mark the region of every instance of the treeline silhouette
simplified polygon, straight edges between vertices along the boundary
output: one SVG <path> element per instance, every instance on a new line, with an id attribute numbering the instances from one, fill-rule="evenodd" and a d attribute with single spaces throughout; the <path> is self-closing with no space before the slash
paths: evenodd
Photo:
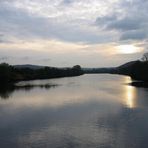
<path id="1" fill-rule="evenodd" d="M 36 69 L 31 68 L 27 67 L 20 67 L 18 68 L 14 66 L 12 66 L 6 63 L 1 63 L 0 66 L 0 82 L 3 83 L 15 82 L 27 80 L 44 79 L 56 78 L 63 77 L 78 76 L 83 74 L 83 71 L 82 71 L 80 66 L 78 65 L 74 66 L 71 68 L 62 68 L 48 67 L 44 67 Z"/>
<path id="2" fill-rule="evenodd" d="M 144 60 L 143 61 L 137 60 L 138 61 L 133 61 L 129 62 L 117 67 L 100 68 L 85 68 L 83 69 L 84 73 L 89 74 L 100 74 L 104 73 L 105 75 L 105 73 L 112 74 L 116 74 L 129 76 L 134 80 L 142 81 L 147 82 L 148 82 L 148 61 Z"/>
<path id="3" fill-rule="evenodd" d="M 131 78 L 132 78 L 136 80 L 139 80 L 148 81 L 148 61 L 143 62 L 139 61 L 138 61 L 133 65 L 132 69 L 131 76 L 130 74 Z"/>
<path id="4" fill-rule="evenodd" d="M 148 81 L 148 61 L 140 61 L 139 60 L 135 61 L 129 62 L 116 68 L 114 72 L 115 74 L 118 73 L 116 74 L 126 75 L 130 76 L 132 79 L 137 80 L 144 81 Z"/>

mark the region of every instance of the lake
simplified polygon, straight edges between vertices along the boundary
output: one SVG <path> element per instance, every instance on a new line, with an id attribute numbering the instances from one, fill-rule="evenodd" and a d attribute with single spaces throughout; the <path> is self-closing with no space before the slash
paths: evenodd
<path id="1" fill-rule="evenodd" d="M 136 87 L 129 84 L 131 81 L 129 77 L 114 75 L 98 75 L 92 74 L 90 75 L 85 75 L 77 77 L 63 78 L 58 79 L 42 80 L 31 81 L 18 83 L 16 88 L 11 88 L 0 90 L 0 148 L 148 148 L 148 142 L 148 88 L 140 87 Z"/>

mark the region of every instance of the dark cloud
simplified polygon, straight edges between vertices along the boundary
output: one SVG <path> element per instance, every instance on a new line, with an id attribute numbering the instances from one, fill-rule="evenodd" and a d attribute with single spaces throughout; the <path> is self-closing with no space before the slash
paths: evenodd
<path id="1" fill-rule="evenodd" d="M 147 37 L 147 32 L 146 32 L 143 30 L 137 30 L 133 31 L 129 31 L 122 33 L 122 35 L 120 39 L 121 40 L 145 40 L 148 36 Z"/>
<path id="2" fill-rule="evenodd" d="M 130 18 L 124 18 L 120 20 L 116 20 L 116 18 L 113 22 L 113 19 L 109 24 L 108 22 L 107 28 L 110 29 L 115 29 L 123 31 L 131 30 L 135 30 L 140 28 L 142 24 L 139 23 L 139 20 Z"/>
<path id="3" fill-rule="evenodd" d="M 142 40 L 148 38 L 148 28 L 147 30 L 148 22 L 148 1 L 144 0 L 135 0 L 133 1 L 120 1 L 117 8 L 113 13 L 103 17 L 98 17 L 96 21 L 96 24 L 100 27 L 101 27 L 105 30 L 113 30 L 118 31 L 121 35 L 120 41 L 121 40 Z"/>
<path id="4" fill-rule="evenodd" d="M 74 3 L 74 0 L 64 0 L 60 3 L 65 5 L 66 4 L 70 4 Z"/>

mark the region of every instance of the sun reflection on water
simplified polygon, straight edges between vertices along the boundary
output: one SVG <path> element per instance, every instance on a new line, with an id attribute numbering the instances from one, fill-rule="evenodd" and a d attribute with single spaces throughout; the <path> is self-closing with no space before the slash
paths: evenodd
<path id="1" fill-rule="evenodd" d="M 126 85 L 125 88 L 125 101 L 124 99 L 125 105 L 129 108 L 133 108 L 137 107 L 136 100 L 136 89 L 132 86 Z M 129 77 L 126 77 L 125 82 L 128 83 L 131 81 Z"/>

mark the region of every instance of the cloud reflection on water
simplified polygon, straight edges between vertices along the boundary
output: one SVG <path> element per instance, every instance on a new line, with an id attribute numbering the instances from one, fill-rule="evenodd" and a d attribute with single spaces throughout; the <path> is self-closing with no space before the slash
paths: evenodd
<path id="1" fill-rule="evenodd" d="M 35 81 L 30 83 L 35 85 L 48 83 L 60 85 L 60 87 L 53 87 L 53 89 L 41 89 L 40 87 L 36 87 L 30 90 L 19 89 L 12 92 L 10 99 L 4 100 L 0 100 L 0 116 L 1 120 L 0 125 L 0 145 L 5 148 L 10 147 L 19 148 L 33 147 L 49 147 L 53 148 L 58 147 L 63 147 L 68 148 L 75 147 L 79 148 L 84 147 L 93 147 L 95 148 L 100 147 L 105 148 L 107 147 L 112 148 L 116 147 L 123 148 L 130 147 L 137 148 L 141 147 L 145 148 L 144 145 L 147 144 L 147 129 L 148 121 L 147 117 L 148 109 L 147 111 L 148 103 L 147 99 L 148 97 L 148 91 L 144 88 L 137 88 L 124 83 L 130 83 L 130 81 L 127 77 L 108 75 L 84 75 L 79 77 L 56 79 L 51 80 Z"/>

